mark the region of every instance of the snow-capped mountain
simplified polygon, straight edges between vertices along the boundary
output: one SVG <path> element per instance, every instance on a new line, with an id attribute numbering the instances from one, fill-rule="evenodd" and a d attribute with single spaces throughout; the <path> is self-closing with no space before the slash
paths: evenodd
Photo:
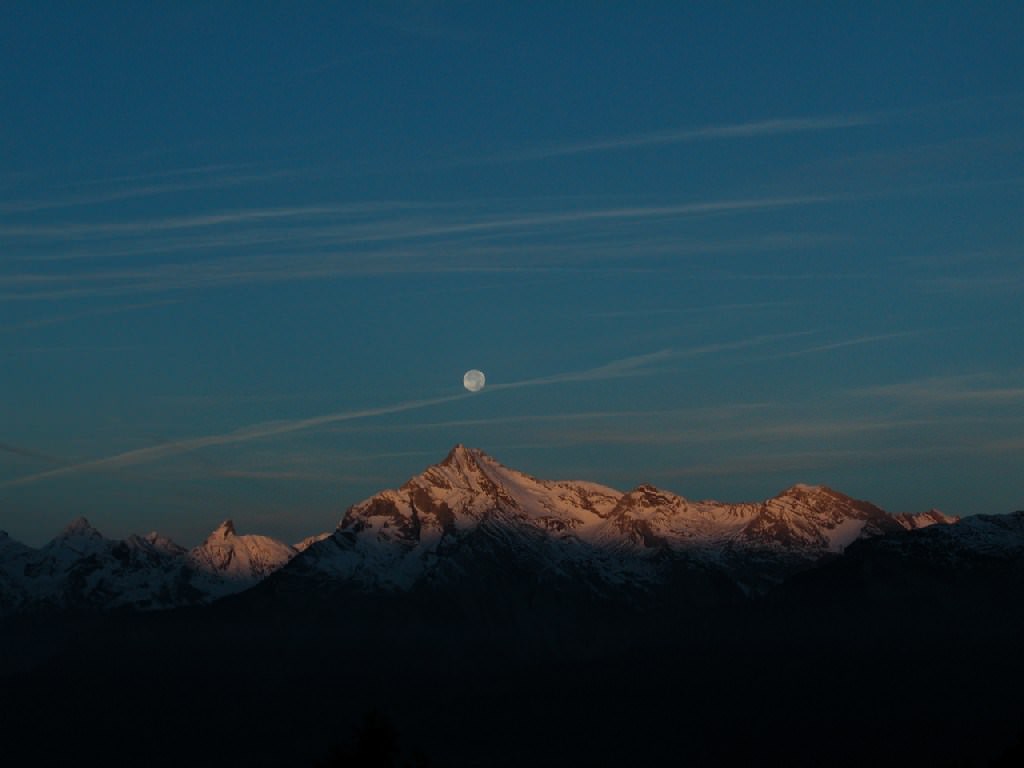
<path id="1" fill-rule="evenodd" d="M 254 585 L 286 563 L 297 554 L 298 550 L 280 541 L 261 535 L 237 535 L 232 520 L 226 520 L 208 536 L 205 541 L 187 553 L 185 559 L 188 569 L 202 577 L 207 594 L 219 596 L 236 592 Z"/>
<path id="2" fill-rule="evenodd" d="M 36 551 L 0 534 L 0 613 L 41 608 L 153 609 L 205 603 L 249 588 L 277 573 L 277 583 L 300 584 L 309 577 L 332 588 L 392 593 L 472 587 L 480 592 L 556 583 L 564 590 L 580 590 L 593 596 L 650 595 L 670 588 L 678 593 L 758 594 L 799 572 L 838 557 L 853 543 L 882 538 L 914 537 L 941 528 L 969 535 L 981 522 L 961 522 L 938 511 L 896 515 L 823 486 L 795 485 L 764 501 L 732 504 L 709 500 L 696 501 L 644 484 L 626 493 L 591 482 L 541 480 L 509 468 L 480 450 L 457 445 L 440 464 L 432 465 L 397 489 L 385 490 L 349 508 L 334 533 L 311 536 L 293 546 L 262 535 L 238 535 L 231 520 L 226 520 L 191 551 L 156 533 L 112 542 L 80 517 L 50 542 Z"/>
<path id="3" fill-rule="evenodd" d="M 324 532 L 306 537 L 292 546 L 298 552 L 304 551 L 310 546 L 326 538 L 332 534 L 329 532 Z"/>
<path id="4" fill-rule="evenodd" d="M 947 515 L 936 509 L 932 509 L 928 511 L 916 514 L 902 513 L 894 516 L 897 522 L 903 527 L 908 530 L 916 530 L 938 524 L 941 525 L 949 525 L 960 521 L 960 517 Z"/>
<path id="5" fill-rule="evenodd" d="M 970 516 L 954 524 L 933 524 L 887 536 L 858 541 L 841 557 L 789 581 L 776 597 L 789 600 L 796 605 L 827 604 L 848 609 L 852 606 L 868 606 L 877 619 L 886 610 L 901 616 L 913 603 L 941 617 L 946 611 L 964 610 L 976 615 L 977 621 L 1007 619 L 1014 615 L 1020 618 L 1021 595 L 1024 588 L 1024 510 L 1010 514 Z"/>
<path id="6" fill-rule="evenodd" d="M 0 614 L 29 610 L 161 609 L 206 602 L 248 588 L 294 556 L 296 549 L 265 536 L 237 536 L 231 521 L 225 521 L 199 546 L 189 551 L 157 532 L 144 536 L 132 535 L 121 541 L 107 539 L 82 516 L 68 525 L 58 536 L 37 550 L 11 540 L 5 533 L 0 538 Z"/>
<path id="7" fill-rule="evenodd" d="M 839 553 L 854 540 L 920 527 L 926 522 L 915 516 L 894 517 L 873 505 L 820 486 L 796 485 L 763 502 L 740 504 L 690 500 L 645 484 L 627 493 L 593 483 L 540 480 L 508 468 L 481 451 L 457 445 L 441 463 L 408 480 L 400 489 L 384 491 L 348 509 L 334 535 L 308 547 L 285 571 L 289 574 L 317 574 L 367 589 L 408 590 L 415 586 L 440 585 L 471 578 L 483 558 L 494 557 L 507 564 L 524 563 L 553 578 L 585 580 L 599 593 L 625 585 L 643 588 L 655 587 L 678 575 L 679 567 L 725 573 L 746 591 L 759 591 L 802 568 Z M 952 522 L 938 512 L 928 519 L 930 523 Z"/>
<path id="8" fill-rule="evenodd" d="M 986 559 L 1009 563 L 1016 572 L 1024 573 L 1024 510 L 1004 515 L 976 515 L 961 520 L 954 525 L 930 524 L 914 526 L 926 529 L 913 536 L 894 536 L 878 542 L 874 549 L 892 552 L 918 559 L 926 552 L 933 562 L 951 566 L 964 562 Z M 941 515 L 946 520 L 951 519 Z"/>

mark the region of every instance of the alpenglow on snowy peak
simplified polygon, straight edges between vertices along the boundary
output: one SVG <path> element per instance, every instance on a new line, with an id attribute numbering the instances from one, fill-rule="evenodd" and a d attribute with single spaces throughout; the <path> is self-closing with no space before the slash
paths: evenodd
<path id="1" fill-rule="evenodd" d="M 253 585 L 288 562 L 297 552 L 296 548 L 266 536 L 236 534 L 233 521 L 228 519 L 212 532 L 203 543 L 191 550 L 187 556 L 187 563 L 195 571 L 212 577 L 213 582 L 223 582 L 219 590 L 228 593 Z M 211 594 L 217 592 L 218 587 L 210 585 Z"/>
<path id="2" fill-rule="evenodd" d="M 334 535 L 312 545 L 285 570 L 320 574 L 368 589 L 408 590 L 416 585 L 436 585 L 464 578 L 489 558 L 499 557 L 554 574 L 584 575 L 598 592 L 624 585 L 657 585 L 676 564 L 724 574 L 747 593 L 760 591 L 793 572 L 842 551 L 855 540 L 953 520 L 891 515 L 874 506 L 821 486 L 796 485 L 763 502 L 740 504 L 690 500 L 645 484 L 627 493 L 594 483 L 540 480 L 506 467 L 482 451 L 457 445 L 440 464 L 429 467 L 397 489 L 384 491 L 348 509 Z"/>
<path id="3" fill-rule="evenodd" d="M 553 580 L 601 596 L 633 596 L 686 582 L 741 596 L 761 593 L 797 572 L 838 557 L 853 543 L 924 533 L 933 528 L 960 528 L 956 519 L 934 510 L 916 515 L 895 515 L 822 486 L 796 485 L 765 501 L 736 504 L 693 500 L 644 484 L 626 493 L 593 482 L 541 480 L 506 467 L 482 451 L 456 445 L 445 458 L 395 489 L 385 490 L 349 508 L 334 532 L 309 536 L 294 546 L 262 535 L 239 535 L 227 519 L 200 544 L 189 551 L 157 532 L 116 541 L 106 539 L 82 517 L 74 521 L 45 546 L 34 550 L 0 533 L 0 615 L 35 610 L 161 609 L 207 603 L 265 582 L 298 583 L 308 590 L 310 578 L 333 589 L 396 592 L 471 583 L 484 590 L 499 583 L 512 588 Z"/>

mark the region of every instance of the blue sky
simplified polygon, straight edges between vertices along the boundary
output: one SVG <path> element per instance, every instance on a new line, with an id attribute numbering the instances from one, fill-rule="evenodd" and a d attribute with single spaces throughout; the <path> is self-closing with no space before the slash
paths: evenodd
<path id="1" fill-rule="evenodd" d="M 624 490 L 646 481 L 692 498 L 760 500 L 796 482 L 823 483 L 894 511 L 1004 512 L 1024 506 L 1024 224 L 1024 6 L 1015 3 L 647 4 L 412 2 L 320 5 L 8 3 L 0 16 L 0 528 L 37 545 L 82 513 L 111 537 L 158 529 L 192 545 L 227 516 L 240 528 L 293 540 L 334 526 L 349 503 L 402 482 L 462 441 L 539 477 L 592 479 Z M 461 389 L 462 373 L 473 366 L 487 372 L 488 388 L 474 396 Z"/>

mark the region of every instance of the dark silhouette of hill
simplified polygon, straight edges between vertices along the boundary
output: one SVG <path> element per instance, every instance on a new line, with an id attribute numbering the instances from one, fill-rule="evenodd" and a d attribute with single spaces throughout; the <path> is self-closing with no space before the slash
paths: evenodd
<path id="1" fill-rule="evenodd" d="M 371 710 L 363 714 L 361 721 L 354 728 L 350 738 L 344 743 L 334 745 L 326 758 L 314 762 L 314 768 L 429 768 L 431 761 L 420 751 L 409 752 L 403 748 L 401 737 L 386 715 L 377 710 Z"/>
<path id="2" fill-rule="evenodd" d="M 428 592 L 374 593 L 271 579 L 258 589 L 203 608 L 79 619 L 53 617 L 0 626 L 1 652 L 20 655 L 26 664 L 6 663 L 0 681 L 4 764 L 290 766 L 354 759 L 375 743 L 379 759 L 413 761 L 412 745 L 441 766 L 685 765 L 900 766 L 1005 765 L 1019 755 L 1024 675 L 1024 581 L 1013 539 L 977 538 L 994 526 L 1014 527 L 1022 518 L 977 521 L 962 537 L 931 529 L 856 543 L 843 556 L 797 575 L 761 600 L 705 599 L 708 591 L 669 588 L 658 600 L 601 600 L 506 572 L 485 581 Z M 386 725 L 363 719 L 368 711 L 386 713 Z"/>

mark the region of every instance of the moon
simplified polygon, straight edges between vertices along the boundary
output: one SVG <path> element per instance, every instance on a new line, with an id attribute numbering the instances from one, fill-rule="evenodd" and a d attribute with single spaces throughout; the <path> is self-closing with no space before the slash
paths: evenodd
<path id="1" fill-rule="evenodd" d="M 485 385 L 485 376 L 482 371 L 475 369 L 471 369 L 464 374 L 463 381 L 464 387 L 471 392 L 479 392 Z"/>

